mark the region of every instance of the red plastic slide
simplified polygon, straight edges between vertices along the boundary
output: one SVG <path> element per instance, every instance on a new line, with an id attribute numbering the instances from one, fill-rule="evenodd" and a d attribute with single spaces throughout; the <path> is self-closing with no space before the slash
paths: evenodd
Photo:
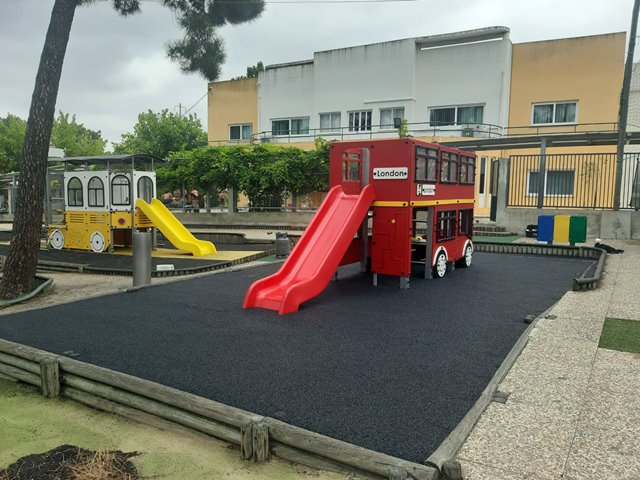
<path id="1" fill-rule="evenodd" d="M 330 280 L 368 211 L 375 198 L 373 187 L 369 185 L 364 188 L 359 195 L 347 195 L 340 184 L 331 189 L 317 212 L 287 259 L 278 272 L 255 282 L 248 290 L 242 308 L 257 307 L 276 310 L 281 314 L 296 312 L 301 304 L 322 292 Z"/>

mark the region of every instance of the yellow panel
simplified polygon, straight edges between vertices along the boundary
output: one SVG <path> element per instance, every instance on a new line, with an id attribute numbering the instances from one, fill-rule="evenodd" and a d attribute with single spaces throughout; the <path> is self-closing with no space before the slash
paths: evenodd
<path id="1" fill-rule="evenodd" d="M 64 248 L 76 249 L 89 250 L 90 248 L 84 224 L 81 225 L 77 223 L 69 224 L 67 229 L 64 233 L 65 239 Z"/>
<path id="2" fill-rule="evenodd" d="M 137 210 L 134 217 L 135 221 L 135 227 L 140 228 L 149 228 L 154 226 L 153 222 L 142 212 Z"/>
<path id="3" fill-rule="evenodd" d="M 569 237 L 570 215 L 556 215 L 554 219 L 554 234 L 553 239 L 554 243 L 569 243 Z"/>
<path id="4" fill-rule="evenodd" d="M 125 228 L 131 228 L 131 213 L 128 211 L 121 212 L 112 212 L 111 217 L 112 228 L 116 229 Z"/>
<path id="5" fill-rule="evenodd" d="M 86 223 L 89 225 L 108 225 L 109 219 L 108 212 L 86 212 Z"/>

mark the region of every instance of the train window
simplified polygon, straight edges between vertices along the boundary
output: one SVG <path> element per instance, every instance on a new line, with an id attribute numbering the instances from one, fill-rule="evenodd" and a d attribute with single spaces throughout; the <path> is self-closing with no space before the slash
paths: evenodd
<path id="1" fill-rule="evenodd" d="M 137 193 L 138 197 L 143 199 L 145 202 L 150 203 L 154 196 L 153 187 L 153 183 L 150 177 L 143 176 L 139 178 L 137 186 Z"/>
<path id="2" fill-rule="evenodd" d="M 89 180 L 88 187 L 88 207 L 104 207 L 104 185 L 101 179 L 97 177 L 93 177 Z"/>
<path id="3" fill-rule="evenodd" d="M 440 242 L 453 239 L 456 235 L 456 211 L 454 210 L 439 211 L 437 216 L 436 233 L 436 238 L 437 242 Z"/>
<path id="4" fill-rule="evenodd" d="M 472 236 L 473 209 L 461 209 L 458 214 L 458 234 L 463 235 Z"/>
<path id="5" fill-rule="evenodd" d="M 112 205 L 130 205 L 130 184 L 129 180 L 126 176 L 122 175 L 117 175 L 112 179 L 111 189 Z"/>
<path id="6" fill-rule="evenodd" d="M 68 206 L 73 207 L 81 207 L 84 205 L 83 198 L 83 192 L 82 183 L 78 177 L 72 177 L 69 181 L 67 186 L 68 202 Z"/>
<path id="7" fill-rule="evenodd" d="M 475 176 L 475 158 L 471 157 L 461 156 L 460 159 L 460 184 L 474 184 Z"/>

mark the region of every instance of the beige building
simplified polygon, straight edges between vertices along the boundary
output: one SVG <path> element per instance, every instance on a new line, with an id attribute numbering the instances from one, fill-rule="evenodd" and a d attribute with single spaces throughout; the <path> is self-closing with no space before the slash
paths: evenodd
<path id="1" fill-rule="evenodd" d="M 617 120 L 624 67 L 626 32 L 601 35 L 513 44 L 512 55 L 511 86 L 509 101 L 509 123 L 505 131 L 506 136 L 527 135 L 548 136 L 547 155 L 565 155 L 565 157 L 551 157 L 547 174 L 549 185 L 555 181 L 559 190 L 551 189 L 549 197 L 569 194 L 593 198 L 594 193 L 590 175 L 595 174 L 593 160 L 583 160 L 587 154 L 615 154 L 615 145 L 607 146 L 553 147 L 553 135 L 577 132 L 610 132 L 617 129 Z M 540 154 L 540 148 L 478 151 L 479 165 L 476 181 L 476 216 L 485 217 L 490 213 L 492 179 L 491 164 L 499 158 Z M 514 204 L 524 204 L 527 197 L 532 197 L 531 177 L 535 175 L 535 159 L 531 159 L 523 169 L 511 171 L 510 185 L 517 188 L 511 188 L 509 201 Z M 606 163 L 598 167 L 598 174 L 613 177 L 612 163 Z M 577 188 L 580 181 L 585 183 L 584 187 Z M 606 194 L 612 199 L 613 190 Z M 576 198 L 576 203 L 581 203 L 582 198 Z"/>
<path id="2" fill-rule="evenodd" d="M 258 124 L 258 82 L 256 77 L 243 79 L 214 82 L 209 83 L 208 104 L 208 139 L 210 145 L 246 142 L 251 141 L 252 135 L 257 132 Z"/>
<path id="3" fill-rule="evenodd" d="M 392 116 L 408 119 L 410 133 L 417 138 L 432 141 L 468 140 L 469 135 L 490 138 L 506 138 L 523 135 L 548 136 L 547 154 L 612 154 L 616 147 L 553 147 L 553 135 L 577 132 L 611 132 L 616 130 L 619 98 L 623 75 L 626 34 L 622 32 L 582 37 L 532 42 L 510 45 L 506 27 L 492 27 L 478 32 L 501 33 L 501 42 L 509 42 L 509 47 L 499 51 L 508 58 L 495 64 L 508 66 L 497 78 L 507 77 L 508 81 L 496 81 L 494 91 L 488 83 L 490 76 L 483 76 L 483 91 L 494 92 L 476 104 L 467 98 L 474 87 L 473 83 L 465 82 L 446 91 L 434 90 L 443 100 L 419 102 L 424 92 L 396 96 L 407 105 L 393 110 Z M 288 135 L 278 138 L 273 126 L 282 115 L 270 115 L 266 110 L 275 111 L 286 101 L 295 106 L 305 102 L 304 95 L 297 101 L 291 100 L 291 93 L 301 89 L 288 86 L 289 97 L 264 98 L 268 93 L 256 78 L 211 83 L 209 94 L 209 144 L 244 142 L 259 139 L 309 148 L 315 136 L 323 136 L 323 131 L 340 132 L 341 137 L 351 133 L 353 112 L 348 108 L 340 114 L 331 113 L 331 121 L 337 116 L 342 124 L 323 128 L 322 119 L 329 114 L 320 113 L 320 128 L 313 128 L 314 115 L 304 125 L 299 118 L 289 119 Z M 506 149 L 477 152 L 478 160 L 476 171 L 476 217 L 489 217 L 492 200 L 492 166 L 495 159 L 540 154 L 540 148 Z M 572 167 L 567 164 L 573 157 L 558 163 L 550 163 L 549 184 L 571 185 L 564 190 L 551 189 L 550 196 L 571 195 L 593 196 L 595 192 L 587 188 L 578 191 L 577 180 L 587 181 L 597 174 L 611 174 L 611 164 L 595 170 L 591 164 Z M 536 175 L 535 166 L 512 172 L 510 195 L 514 195 L 515 203 L 535 194 L 530 182 Z M 462 124 L 462 112 L 472 108 L 507 112 L 497 124 L 485 118 Z M 309 69 L 309 62 L 294 63 L 270 67 L 259 78 L 276 75 L 278 70 Z M 376 96 L 373 83 L 369 80 L 366 100 L 394 98 L 387 85 L 380 85 L 382 94 Z M 313 102 L 313 109 L 322 112 L 341 112 L 331 95 L 325 99 L 328 105 L 318 105 L 319 100 Z M 447 114 L 450 110 L 455 112 L 446 126 L 431 123 L 435 113 Z M 425 52 L 431 37 L 424 37 L 416 45 L 420 55 Z M 375 140 L 377 133 L 374 120 L 365 133 Z M 307 74 L 303 80 L 313 86 L 321 80 Z M 448 34 L 454 40 L 477 32 Z M 451 52 L 468 47 L 453 46 Z M 259 123 L 262 117 L 267 118 L 265 126 Z M 340 71 L 335 71 L 333 77 L 340 78 Z M 266 140 L 261 132 L 270 132 Z M 322 52 L 322 59 L 332 52 Z M 351 95 L 341 99 L 346 104 Z M 344 55 L 341 49 L 335 55 Z M 464 56 L 455 61 L 464 62 Z"/>

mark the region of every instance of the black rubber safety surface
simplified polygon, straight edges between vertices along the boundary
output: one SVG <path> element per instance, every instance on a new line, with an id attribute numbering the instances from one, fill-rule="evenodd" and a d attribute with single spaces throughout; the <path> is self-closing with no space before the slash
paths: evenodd
<path id="1" fill-rule="evenodd" d="M 155 286 L 140 290 L 0 317 L 0 337 L 60 354 L 74 350 L 80 360 L 141 377 L 359 445 L 416 462 L 423 462 L 468 412 L 527 325 L 522 321 L 527 314 L 541 314 L 571 288 L 571 278 L 583 272 L 590 262 L 566 258 L 475 253 L 473 267 L 448 272 L 442 280 L 412 278 L 409 290 L 400 290 L 396 277 L 380 277 L 378 287 L 372 287 L 370 275 L 360 274 L 354 266 L 340 268 L 338 282 L 332 282 L 322 294 L 305 304 L 298 313 L 284 316 L 262 309 L 241 310 L 244 294 L 252 282 L 276 270 L 274 264 Z"/>

